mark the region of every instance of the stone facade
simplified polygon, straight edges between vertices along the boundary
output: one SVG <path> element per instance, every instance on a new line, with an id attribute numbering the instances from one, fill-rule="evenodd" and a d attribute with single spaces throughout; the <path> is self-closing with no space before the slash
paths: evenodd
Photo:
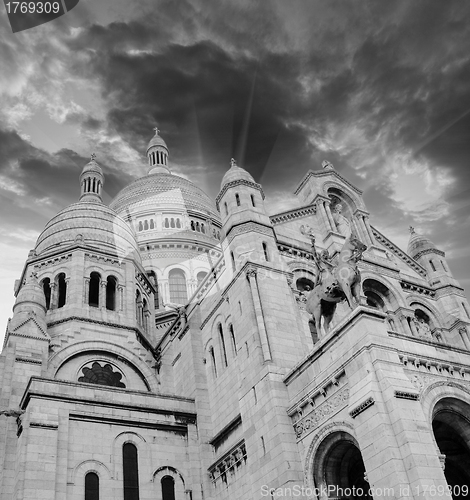
<path id="1" fill-rule="evenodd" d="M 162 499 L 169 500 L 288 498 L 424 498 L 444 497 L 450 485 L 454 498 L 464 498 L 470 479 L 470 308 L 459 282 L 452 276 L 443 252 L 412 229 L 407 254 L 369 224 L 369 214 L 360 193 L 329 164 L 307 173 L 295 192 L 299 208 L 273 215 L 266 214 L 263 188 L 233 160 L 215 204 L 194 184 L 170 173 L 168 148 L 157 130 L 148 147 L 150 174 L 124 189 L 107 208 L 100 202 L 104 176 L 94 157 L 80 175 L 80 201 L 51 219 L 29 256 L 15 291 L 17 297 L 0 360 L 1 397 L 0 410 L 0 500 Z M 369 247 L 358 264 L 361 272 L 361 304 L 351 310 L 340 302 L 328 334 L 312 335 L 306 310 L 307 286 L 313 286 L 317 272 L 310 237 L 334 258 L 351 232 Z"/>

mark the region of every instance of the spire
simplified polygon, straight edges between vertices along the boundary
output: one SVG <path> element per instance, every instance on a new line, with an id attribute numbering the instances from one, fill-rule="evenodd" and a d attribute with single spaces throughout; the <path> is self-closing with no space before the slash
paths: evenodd
<path id="1" fill-rule="evenodd" d="M 165 142 L 159 134 L 160 130 L 156 127 L 153 129 L 155 133 L 150 141 L 147 147 L 147 154 L 148 160 L 150 167 L 149 174 L 167 173 L 171 173 L 168 167 L 169 150 Z"/>
<path id="2" fill-rule="evenodd" d="M 102 191 L 104 184 L 104 175 L 102 170 L 96 161 L 96 154 L 92 152 L 89 162 L 84 167 L 80 176 L 80 184 L 81 190 L 80 201 L 87 201 L 102 202 Z"/>

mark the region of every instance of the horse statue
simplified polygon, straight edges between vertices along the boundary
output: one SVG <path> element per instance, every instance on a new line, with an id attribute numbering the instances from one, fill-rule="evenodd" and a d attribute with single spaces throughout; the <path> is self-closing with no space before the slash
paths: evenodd
<path id="1" fill-rule="evenodd" d="M 357 265 L 367 247 L 355 235 L 350 235 L 346 240 L 338 256 L 338 261 L 336 265 L 332 263 L 326 250 L 319 254 L 315 251 L 315 241 L 312 236 L 312 247 L 319 273 L 313 290 L 309 292 L 306 303 L 306 311 L 313 316 L 309 322 L 312 326 L 312 336 L 320 337 L 321 319 L 323 315 L 325 335 L 327 334 L 338 302 L 346 300 L 350 309 L 360 304 L 360 289 L 361 277 Z"/>

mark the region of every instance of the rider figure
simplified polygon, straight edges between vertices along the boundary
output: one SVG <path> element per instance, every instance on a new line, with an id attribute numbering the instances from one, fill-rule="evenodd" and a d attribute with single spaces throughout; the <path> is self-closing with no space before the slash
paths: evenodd
<path id="1" fill-rule="evenodd" d="M 329 255 L 328 250 L 325 249 L 320 252 L 317 252 L 315 246 L 315 239 L 314 235 L 311 235 L 311 239 L 312 249 L 316 266 L 318 271 L 316 277 L 314 288 L 321 284 L 327 272 L 331 272 L 335 266 L 332 264 L 331 259 Z"/>

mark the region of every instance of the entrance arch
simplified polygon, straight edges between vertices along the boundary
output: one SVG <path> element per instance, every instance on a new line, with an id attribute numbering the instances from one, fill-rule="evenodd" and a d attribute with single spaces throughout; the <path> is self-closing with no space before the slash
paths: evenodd
<path id="1" fill-rule="evenodd" d="M 434 436 L 442 457 L 445 461 L 445 467 L 444 472 L 448 485 L 452 488 L 453 500 L 468 498 L 470 479 L 470 405 L 456 398 L 447 397 L 440 400 L 435 406 L 433 412 L 432 425 Z M 463 494 L 466 490 L 467 494 Z"/>
<path id="2" fill-rule="evenodd" d="M 327 436 L 319 446 L 314 462 L 313 472 L 315 487 L 320 491 L 329 491 L 328 496 L 320 495 L 322 500 L 331 499 L 352 499 L 372 500 L 372 498 L 368 493 L 369 489 L 369 485 L 366 479 L 366 473 L 364 464 L 360 450 L 356 441 L 351 435 L 343 431 L 338 431 Z"/>

